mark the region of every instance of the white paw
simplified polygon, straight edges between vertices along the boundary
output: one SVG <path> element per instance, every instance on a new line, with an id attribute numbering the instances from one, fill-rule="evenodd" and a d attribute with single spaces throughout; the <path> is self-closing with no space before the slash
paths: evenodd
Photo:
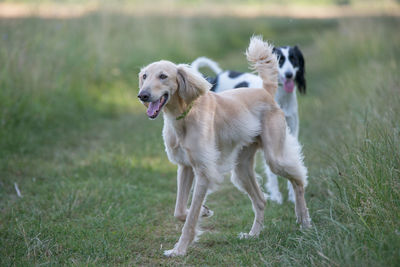
<path id="1" fill-rule="evenodd" d="M 244 239 L 248 239 L 256 237 L 253 235 L 248 234 L 250 233 L 245 233 L 241 232 L 240 234 L 239 232 L 239 239 L 242 239 L 240 240 Z"/>
<path id="2" fill-rule="evenodd" d="M 312 224 L 311 226 L 311 219 L 308 214 L 305 218 L 297 218 L 297 223 L 301 224 L 300 225 L 301 230 L 302 229 L 306 229 L 311 228 Z"/>
<path id="3" fill-rule="evenodd" d="M 164 256 L 168 257 L 172 257 L 181 256 L 185 255 L 185 252 L 180 251 L 174 248 L 174 249 L 169 250 L 165 250 L 164 252 Z"/>
<path id="4" fill-rule="evenodd" d="M 300 230 L 301 229 L 303 230 L 308 229 L 312 227 L 311 222 L 310 220 L 306 220 L 302 222 L 300 226 Z"/>

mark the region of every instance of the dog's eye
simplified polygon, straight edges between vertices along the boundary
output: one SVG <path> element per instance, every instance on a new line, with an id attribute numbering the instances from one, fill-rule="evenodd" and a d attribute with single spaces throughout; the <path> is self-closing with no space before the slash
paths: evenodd
<path id="1" fill-rule="evenodd" d="M 285 60 L 284 57 L 280 57 L 279 62 L 281 64 L 283 64 L 284 60 Z"/>
<path id="2" fill-rule="evenodd" d="M 145 73 L 142 77 L 143 81 L 144 80 L 148 77 L 147 76 Z"/>
<path id="3" fill-rule="evenodd" d="M 164 74 L 160 74 L 159 78 L 162 79 L 166 79 L 168 76 Z"/>

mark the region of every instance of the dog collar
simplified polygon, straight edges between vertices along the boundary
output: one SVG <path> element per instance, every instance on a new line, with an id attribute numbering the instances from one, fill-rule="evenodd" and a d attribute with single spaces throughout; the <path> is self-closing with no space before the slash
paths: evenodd
<path id="1" fill-rule="evenodd" d="M 186 117 L 189 112 L 193 106 L 194 105 L 194 101 L 192 101 L 189 105 L 186 110 L 181 113 L 182 114 L 177 117 L 176 116 L 176 120 L 180 120 Z"/>

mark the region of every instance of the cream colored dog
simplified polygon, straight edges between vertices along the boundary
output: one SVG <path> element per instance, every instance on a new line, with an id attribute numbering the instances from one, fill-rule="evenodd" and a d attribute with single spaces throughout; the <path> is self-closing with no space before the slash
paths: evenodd
<path id="1" fill-rule="evenodd" d="M 257 150 L 261 148 L 269 165 L 273 172 L 287 178 L 292 183 L 295 194 L 295 210 L 298 222 L 304 228 L 310 227 L 310 220 L 304 196 L 304 189 L 307 172 L 302 161 L 301 147 L 288 132 L 283 113 L 274 100 L 274 96 L 278 83 L 277 79 L 278 71 L 276 58 L 272 53 L 272 47 L 259 37 L 252 37 L 247 53 L 247 59 L 263 80 L 263 88 L 230 90 L 217 94 L 210 91 L 210 84 L 186 65 L 176 65 L 167 61 L 155 62 L 142 69 L 139 75 L 139 99 L 148 107 L 147 114 L 151 119 L 156 118 L 163 109 L 164 123 L 163 136 L 167 153 L 170 161 L 178 165 L 178 184 L 177 197 L 174 216 L 185 222 L 180 238 L 173 249 L 163 252 L 167 256 L 184 255 L 196 235 L 196 227 L 208 189 L 222 181 L 225 173 L 232 172 L 231 181 L 241 190 L 247 193 L 252 202 L 255 218 L 250 232 L 239 236 L 243 238 L 258 236 L 263 227 L 265 200 L 254 174 L 254 156 Z M 187 211 L 187 203 L 193 180 L 196 180 L 190 208 Z"/>

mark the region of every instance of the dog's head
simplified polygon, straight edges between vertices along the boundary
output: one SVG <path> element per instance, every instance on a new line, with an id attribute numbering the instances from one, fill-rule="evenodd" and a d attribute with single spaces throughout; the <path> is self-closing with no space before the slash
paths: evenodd
<path id="1" fill-rule="evenodd" d="M 210 89 L 211 85 L 206 80 L 200 76 L 187 65 L 182 64 L 178 65 L 168 61 L 158 61 L 147 66 L 142 69 L 139 74 L 139 92 L 138 97 L 143 104 L 148 107 L 147 114 L 150 119 L 155 119 L 164 107 L 173 102 L 171 100 L 177 97 L 181 99 L 178 103 L 182 102 L 182 101 L 188 105 L 201 95 Z"/>
<path id="2" fill-rule="evenodd" d="M 295 82 L 299 91 L 299 92 L 305 94 L 306 90 L 305 69 L 305 63 L 303 55 L 298 46 L 290 47 L 289 45 L 284 47 L 274 47 L 273 51 L 277 56 L 279 60 L 279 79 L 283 86 L 283 89 L 288 93 L 292 93 L 294 89 Z"/>

